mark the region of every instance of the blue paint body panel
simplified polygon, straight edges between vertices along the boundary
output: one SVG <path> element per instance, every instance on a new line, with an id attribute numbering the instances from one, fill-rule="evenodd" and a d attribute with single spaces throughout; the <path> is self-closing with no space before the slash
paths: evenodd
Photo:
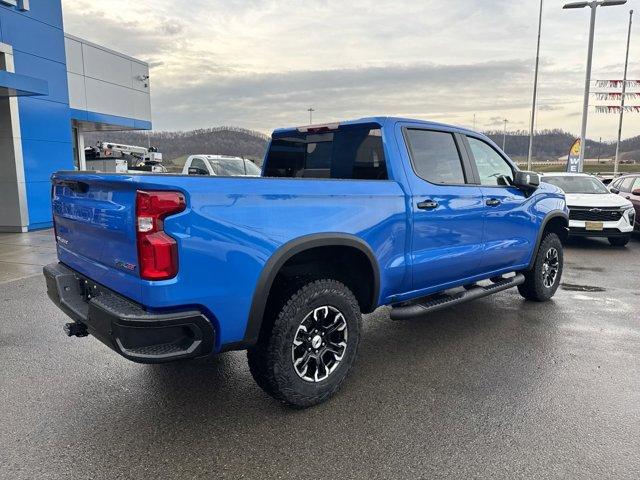
<path id="1" fill-rule="evenodd" d="M 363 241 L 374 254 L 380 273 L 377 306 L 402 301 L 503 273 L 526 268 L 532 258 L 542 222 L 551 213 L 568 214 L 561 191 L 546 183 L 528 197 L 515 189 L 487 189 L 478 185 L 453 186 L 433 185 L 417 177 L 410 166 L 401 128 L 409 125 L 466 134 L 466 130 L 427 122 L 383 117 L 358 121 L 380 124 L 390 180 L 348 180 L 285 178 L 247 178 L 162 175 L 101 174 L 61 172 L 54 175 L 53 207 L 59 241 L 58 255 L 61 262 L 153 311 L 195 306 L 206 312 L 216 329 L 217 349 L 243 340 L 258 281 L 269 259 L 287 243 L 313 234 L 348 235 Z M 164 220 L 164 230 L 178 242 L 179 272 L 174 279 L 163 281 L 143 281 L 135 270 L 124 270 L 118 265 L 138 263 L 135 236 L 135 190 L 176 190 L 185 194 L 187 209 Z M 430 212 L 415 209 L 415 204 L 426 196 L 439 199 L 440 207 Z M 484 200 L 500 194 L 505 201 L 503 209 L 489 210 Z M 69 182 L 83 183 L 84 189 L 70 189 Z M 276 130 L 274 136 L 285 135 L 289 129 Z"/>

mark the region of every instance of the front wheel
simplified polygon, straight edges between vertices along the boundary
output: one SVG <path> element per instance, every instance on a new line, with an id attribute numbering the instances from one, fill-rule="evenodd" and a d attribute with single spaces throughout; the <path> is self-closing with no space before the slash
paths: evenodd
<path id="1" fill-rule="evenodd" d="M 339 389 L 354 363 L 360 339 L 361 315 L 357 301 L 351 291 L 343 284 L 334 280 L 326 279 L 307 283 L 285 301 L 272 326 L 261 333 L 258 343 L 247 352 L 250 370 L 257 384 L 268 394 L 286 404 L 296 407 L 309 407 L 326 401 Z"/>
<path id="2" fill-rule="evenodd" d="M 623 247 L 627 245 L 631 239 L 631 235 L 626 235 L 628 236 L 616 237 L 609 237 L 608 240 L 611 246 L 618 247 Z"/>
<path id="3" fill-rule="evenodd" d="M 525 278 L 525 282 L 518 286 L 519 293 L 526 299 L 539 302 L 543 302 L 548 300 L 553 297 L 560 283 L 563 269 L 563 249 L 562 244 L 558 236 L 554 233 L 550 233 L 545 234 L 536 255 L 533 268 L 524 273 Z"/>

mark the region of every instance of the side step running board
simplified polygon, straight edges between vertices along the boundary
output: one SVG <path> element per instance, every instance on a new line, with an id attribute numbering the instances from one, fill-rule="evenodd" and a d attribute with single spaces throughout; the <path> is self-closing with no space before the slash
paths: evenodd
<path id="1" fill-rule="evenodd" d="M 452 306 L 456 305 L 487 296 L 519 285 L 523 283 L 525 279 L 523 275 L 519 273 L 514 276 L 486 286 L 477 286 L 465 291 L 453 294 L 441 294 L 424 299 L 408 305 L 393 307 L 390 314 L 391 320 L 404 320 L 411 319 Z"/>

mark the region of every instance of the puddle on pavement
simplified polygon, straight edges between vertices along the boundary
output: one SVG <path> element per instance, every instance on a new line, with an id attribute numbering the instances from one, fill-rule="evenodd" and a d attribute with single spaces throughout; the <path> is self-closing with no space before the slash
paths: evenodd
<path id="1" fill-rule="evenodd" d="M 600 287 L 585 285 L 581 285 L 565 283 L 561 283 L 561 288 L 568 291 L 587 292 L 602 292 L 606 291 L 604 288 Z"/>

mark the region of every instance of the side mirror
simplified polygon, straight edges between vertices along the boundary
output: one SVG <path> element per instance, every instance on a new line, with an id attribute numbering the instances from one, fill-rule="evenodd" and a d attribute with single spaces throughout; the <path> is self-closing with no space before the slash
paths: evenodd
<path id="1" fill-rule="evenodd" d="M 635 189 L 632 191 L 632 195 L 636 196 L 640 196 L 640 189 Z"/>
<path id="2" fill-rule="evenodd" d="M 539 187 L 540 183 L 540 177 L 537 173 L 528 171 L 516 171 L 514 176 L 513 185 L 514 186 L 526 192 L 531 192 L 535 190 Z"/>
<path id="3" fill-rule="evenodd" d="M 614 187 L 610 187 L 612 188 L 609 188 L 609 191 L 614 194 L 619 194 L 620 192 L 621 191 Z"/>

